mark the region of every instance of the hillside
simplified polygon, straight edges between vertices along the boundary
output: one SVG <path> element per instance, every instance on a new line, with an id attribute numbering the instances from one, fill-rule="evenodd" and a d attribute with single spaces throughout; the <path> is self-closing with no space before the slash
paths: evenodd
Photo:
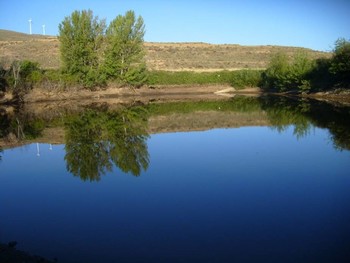
<path id="1" fill-rule="evenodd" d="M 181 70 L 203 71 L 234 70 L 248 68 L 260 69 L 266 67 L 272 55 L 278 52 L 284 52 L 291 56 L 299 51 L 307 52 L 311 58 L 330 57 L 331 53 L 315 51 L 308 49 L 296 47 L 270 46 L 243 46 L 235 44 L 228 44 L 218 45 L 202 43 L 145 43 L 146 57 L 147 67 L 152 70 L 183 71 Z M 26 59 L 38 62 L 45 68 L 58 68 L 60 64 L 59 51 L 59 42 L 57 38 L 53 36 L 31 35 L 5 30 L 0 30 L 0 59 L 7 64 L 16 59 L 21 60 Z"/>

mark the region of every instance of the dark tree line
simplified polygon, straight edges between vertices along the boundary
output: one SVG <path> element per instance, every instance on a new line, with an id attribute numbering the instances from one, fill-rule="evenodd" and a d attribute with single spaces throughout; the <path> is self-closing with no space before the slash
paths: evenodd
<path id="1" fill-rule="evenodd" d="M 262 73 L 261 86 L 266 90 L 273 90 L 281 92 L 291 91 L 300 92 L 320 91 L 338 88 L 350 89 L 350 42 L 344 39 L 340 39 L 336 41 L 332 57 L 328 59 L 323 58 L 315 60 L 310 60 L 305 53 L 300 53 L 292 59 L 281 53 L 276 55 L 271 59 L 269 67 Z"/>

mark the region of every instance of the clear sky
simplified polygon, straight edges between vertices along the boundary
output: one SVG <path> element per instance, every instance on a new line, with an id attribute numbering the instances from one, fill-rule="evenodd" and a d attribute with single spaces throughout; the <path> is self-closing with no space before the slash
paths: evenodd
<path id="1" fill-rule="evenodd" d="M 350 39 L 350 0 L 282 0 L 276 1 L 266 0 L 171 0 L 68 0 L 42 1 L 38 0 L 0 0 L 0 28 L 20 32 L 29 33 L 29 19 L 32 18 L 32 32 L 38 34 L 42 34 L 42 25 L 45 24 L 46 34 L 53 35 L 58 35 L 58 24 L 75 10 L 91 9 L 95 15 L 106 19 L 108 23 L 119 14 L 123 14 L 128 10 L 134 10 L 137 15 L 141 15 L 144 19 L 146 27 L 145 41 L 156 42 L 194 42 L 221 43 L 248 45 L 271 45 L 300 46 L 325 51 L 330 51 L 339 37 Z"/>

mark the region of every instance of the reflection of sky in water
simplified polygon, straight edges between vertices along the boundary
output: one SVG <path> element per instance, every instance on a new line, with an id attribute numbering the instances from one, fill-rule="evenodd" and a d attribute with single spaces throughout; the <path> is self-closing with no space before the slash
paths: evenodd
<path id="1" fill-rule="evenodd" d="M 57 257 L 60 262 L 73 261 L 94 262 L 100 259 L 123 262 L 154 261 L 172 262 L 182 259 L 186 262 L 214 262 L 238 260 L 237 262 L 254 262 L 267 260 L 271 262 L 299 262 L 304 261 L 331 262 L 340 261 L 341 257 L 349 256 L 345 245 L 350 243 L 350 200 L 349 151 L 338 151 L 333 148 L 327 131 L 316 128 L 306 137 L 297 140 L 291 127 L 281 134 L 267 127 L 249 127 L 236 129 L 220 129 L 203 132 L 175 133 L 152 135 L 148 141 L 150 160 L 149 168 L 138 177 L 124 174 L 116 167 L 97 182 L 84 182 L 68 173 L 64 159 L 64 145 L 53 145 L 51 151 L 48 144 L 40 144 L 40 157 L 37 156 L 37 145 L 33 144 L 20 148 L 5 150 L 0 165 L 0 214 L 1 222 L 0 241 L 18 240 L 18 248 L 51 258 Z"/>

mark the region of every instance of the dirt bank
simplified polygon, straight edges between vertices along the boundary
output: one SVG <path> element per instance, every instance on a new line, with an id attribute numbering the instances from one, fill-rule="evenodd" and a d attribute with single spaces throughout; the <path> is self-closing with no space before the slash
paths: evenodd
<path id="1" fill-rule="evenodd" d="M 234 91 L 233 87 L 222 85 L 193 85 L 189 86 L 185 85 L 176 85 L 172 86 L 147 86 L 136 89 L 126 87 L 120 88 L 111 86 L 107 88 L 94 91 L 83 89 L 57 90 L 33 89 L 29 94 L 25 95 L 23 101 L 26 103 L 46 103 L 50 102 L 55 103 L 76 103 L 81 104 L 94 102 L 99 103 L 107 102 L 110 103 L 128 103 L 136 100 L 145 102 L 157 100 L 162 100 L 166 101 L 173 100 L 179 100 L 183 101 L 195 99 L 211 99 L 217 97 L 216 92 L 229 89 Z"/>

